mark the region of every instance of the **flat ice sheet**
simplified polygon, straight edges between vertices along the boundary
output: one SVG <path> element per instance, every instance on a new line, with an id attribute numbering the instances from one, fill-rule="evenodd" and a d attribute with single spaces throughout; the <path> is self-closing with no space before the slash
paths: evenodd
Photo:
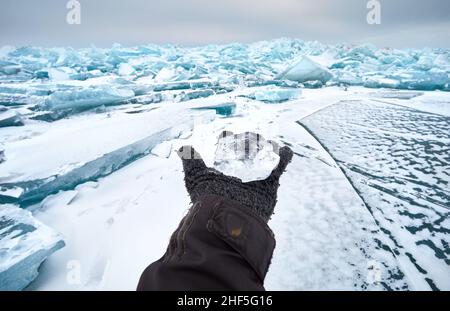
<path id="1" fill-rule="evenodd" d="M 342 101 L 299 121 L 321 142 L 333 157 L 366 203 L 378 225 L 391 241 L 390 246 L 400 261 L 402 269 L 411 280 L 415 289 L 450 289 L 450 255 L 449 251 L 450 231 L 450 190 L 450 118 L 396 105 L 366 100 Z"/>

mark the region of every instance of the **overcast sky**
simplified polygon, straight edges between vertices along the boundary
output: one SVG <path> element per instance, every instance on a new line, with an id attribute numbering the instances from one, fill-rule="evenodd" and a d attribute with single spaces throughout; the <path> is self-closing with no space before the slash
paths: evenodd
<path id="1" fill-rule="evenodd" d="M 248 42 L 286 37 L 320 41 L 326 43 L 350 43 L 371 42 L 379 46 L 404 47 L 443 47 L 450 48 L 450 0 L 380 0 L 382 10 L 381 25 L 368 25 L 366 21 L 367 10 L 366 5 L 368 0 L 154 0 L 78 0 L 81 4 L 81 25 L 69 25 L 66 21 L 66 5 L 68 0 L 0 0 L 0 45 L 13 45 L 62 46 L 85 47 L 93 45 L 106 48 L 116 42 L 126 46 L 150 43 L 172 43 L 186 45 L 195 45 L 213 43 Z"/>

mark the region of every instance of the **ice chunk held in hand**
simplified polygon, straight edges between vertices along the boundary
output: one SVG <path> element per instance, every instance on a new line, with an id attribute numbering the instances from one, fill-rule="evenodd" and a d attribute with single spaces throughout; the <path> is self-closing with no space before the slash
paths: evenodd
<path id="1" fill-rule="evenodd" d="M 248 132 L 240 134 L 234 134 L 230 132 L 224 132 L 219 138 L 214 161 L 214 168 L 226 175 L 236 177 L 240 179 L 244 182 L 263 180 L 270 176 L 271 172 L 278 164 L 280 159 L 278 153 L 278 145 L 265 139 L 259 134 Z"/>

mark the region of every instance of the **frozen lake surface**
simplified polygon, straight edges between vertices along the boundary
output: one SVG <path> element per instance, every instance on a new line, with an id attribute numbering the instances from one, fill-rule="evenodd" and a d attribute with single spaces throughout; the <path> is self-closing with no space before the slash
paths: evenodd
<path id="1" fill-rule="evenodd" d="M 427 289 L 425 282 L 433 289 L 444 288 L 449 284 L 448 272 L 450 262 L 449 257 L 448 235 L 450 231 L 450 117 L 435 114 L 386 103 L 382 101 L 370 102 L 356 100 L 339 102 L 300 121 L 324 146 L 342 169 L 364 201 L 379 226 L 391 241 L 382 247 L 388 247 L 394 251 L 404 270 L 416 275 L 412 282 L 417 288 Z"/>
<path id="2" fill-rule="evenodd" d="M 189 199 L 183 183 L 182 164 L 175 151 L 183 145 L 193 145 L 210 167 L 214 166 L 218 137 L 223 131 L 259 133 L 266 139 L 291 147 L 295 155 L 282 179 L 275 213 L 269 223 L 275 234 L 277 245 L 266 281 L 266 288 L 276 290 L 355 290 L 450 289 L 450 155 L 450 135 L 449 50 L 429 49 L 413 51 L 378 49 L 372 46 L 331 46 L 296 40 L 277 40 L 247 45 L 211 46 L 195 48 L 148 46 L 125 48 L 72 50 L 4 47 L 0 54 L 0 284 L 20 288 L 34 279 L 27 290 L 134 290 L 144 267 L 162 256 L 172 233 L 189 207 Z M 14 272 L 20 281 L 11 281 Z"/>

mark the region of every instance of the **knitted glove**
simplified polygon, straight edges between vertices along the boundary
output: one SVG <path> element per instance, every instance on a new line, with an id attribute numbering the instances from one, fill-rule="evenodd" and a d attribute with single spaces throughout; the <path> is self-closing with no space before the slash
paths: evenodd
<path id="1" fill-rule="evenodd" d="M 277 166 L 265 180 L 253 181 L 244 183 L 238 178 L 226 175 L 212 168 L 207 167 L 200 155 L 192 146 L 183 146 L 177 152 L 182 160 L 185 177 L 185 184 L 191 200 L 195 204 L 202 196 L 210 194 L 221 196 L 238 202 L 245 207 L 250 209 L 260 216 L 267 222 L 273 214 L 277 199 L 277 193 L 280 178 L 292 158 L 293 154 L 292 150 L 286 146 L 279 149 L 279 155 L 280 159 Z M 230 132 L 225 132 L 221 135 L 230 135 Z"/>

